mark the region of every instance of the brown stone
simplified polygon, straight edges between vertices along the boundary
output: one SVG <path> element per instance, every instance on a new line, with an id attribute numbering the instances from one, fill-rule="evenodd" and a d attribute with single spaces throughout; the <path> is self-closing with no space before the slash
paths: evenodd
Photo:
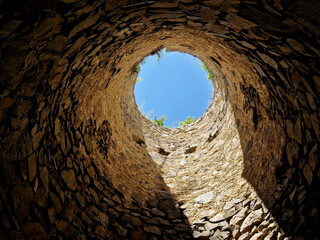
<path id="1" fill-rule="evenodd" d="M 74 227 L 73 227 L 67 222 L 63 220 L 58 220 L 56 224 L 56 228 L 67 238 L 70 238 L 73 234 L 75 231 Z"/>
<path id="2" fill-rule="evenodd" d="M 277 62 L 272 59 L 272 58 L 265 54 L 258 52 L 257 52 L 261 59 L 266 63 L 272 67 L 276 69 L 278 69 L 278 65 Z"/>
<path id="3" fill-rule="evenodd" d="M 309 164 L 312 171 L 314 171 L 315 170 L 317 165 L 319 161 L 319 152 L 317 143 L 311 150 L 309 154 Z"/>
<path id="4" fill-rule="evenodd" d="M 14 104 L 14 100 L 12 98 L 6 97 L 2 97 L 4 98 L 0 98 L 0 111 L 3 111 L 7 109 Z"/>
<path id="5" fill-rule="evenodd" d="M 156 2 L 149 6 L 152 8 L 174 8 L 178 7 L 178 2 L 174 2 L 170 3 L 172 2 L 162 1 L 158 1 L 160 2 Z"/>
<path id="6" fill-rule="evenodd" d="M 320 77 L 316 76 L 311 77 L 313 78 L 313 81 L 315 85 L 316 89 L 319 95 L 320 93 Z"/>
<path id="7" fill-rule="evenodd" d="M 140 230 L 135 230 L 132 234 L 132 240 L 145 240 L 147 239 L 147 235 L 144 233 L 142 229 L 138 229 Z"/>
<path id="8" fill-rule="evenodd" d="M 189 220 L 201 238 L 209 238 L 209 229 L 215 230 L 217 238 L 231 238 L 217 233 L 232 231 L 234 239 L 249 238 L 285 238 L 282 233 L 308 239 L 316 238 L 318 219 L 317 201 L 319 194 L 316 190 L 320 173 L 319 166 L 320 115 L 319 106 L 320 81 L 318 65 L 320 29 L 317 25 L 318 0 L 295 1 L 213 0 L 168 0 L 160 1 L 122 0 L 82 1 L 78 0 L 44 1 L 35 0 L 6 2 L 2 0 L 0 18 L 1 57 L 0 72 L 0 167 L 2 175 L 0 187 L 1 238 L 29 238 L 22 228 L 23 224 L 39 222 L 51 239 L 136 238 L 191 239 Z M 150 53 L 155 53 L 164 46 L 171 50 L 185 52 L 201 58 L 212 73 L 214 89 L 212 104 L 196 123 L 179 128 L 158 127 L 140 114 L 134 99 L 134 88 L 137 74 L 132 74 L 133 69 Z M 236 204 L 222 207 L 236 196 L 247 201 L 248 212 L 242 213 Z M 252 214 L 241 234 L 240 227 L 252 213 L 257 214 L 262 208 L 263 215 L 258 222 Z M 227 218 L 211 223 L 209 218 L 225 211 Z M 150 226 L 157 227 L 161 234 L 147 233 L 142 228 Z M 158 199 L 150 205 L 144 201 L 150 198 Z M 196 151 L 186 149 L 191 146 L 197 146 Z M 156 215 L 153 207 L 164 213 Z M 260 195 L 262 201 L 252 201 Z M 284 216 L 281 220 L 278 211 Z"/>
<path id="9" fill-rule="evenodd" d="M 54 206 L 56 211 L 58 212 L 56 213 L 60 213 L 62 209 L 61 203 L 59 199 L 53 192 L 49 192 L 49 196 Z"/>
<path id="10" fill-rule="evenodd" d="M 39 166 L 40 178 L 45 189 L 47 192 L 49 189 L 49 175 L 48 171 L 46 167 L 43 167 Z"/>
<path id="11" fill-rule="evenodd" d="M 68 4 L 77 2 L 80 0 L 60 0 L 61 2 L 68 3 Z"/>
<path id="12" fill-rule="evenodd" d="M 41 224 L 37 222 L 30 222 L 21 226 L 22 229 L 25 234 L 27 235 L 28 239 L 41 240 L 49 240 L 49 238 L 45 230 Z"/>
<path id="13" fill-rule="evenodd" d="M 106 1 L 105 3 L 105 7 L 106 11 L 109 11 L 117 7 L 119 7 L 123 6 L 127 4 L 128 0 L 109 0 L 111 1 Z"/>
<path id="14" fill-rule="evenodd" d="M 0 31 L 0 38 L 4 38 L 8 36 L 9 34 L 13 32 L 21 25 L 22 21 L 20 20 L 11 20 L 10 22 L 6 23 Z M 1 107 L 1 103 L 0 105 Z"/>
<path id="15" fill-rule="evenodd" d="M 56 218 L 56 211 L 54 207 L 52 207 L 48 209 L 48 217 L 51 224 L 55 224 Z"/>
<path id="16" fill-rule="evenodd" d="M 19 179 L 16 173 L 16 169 L 14 165 L 12 164 L 6 163 L 6 166 L 3 171 L 3 174 L 5 182 L 9 185 L 13 185 L 18 183 L 19 181 Z"/>
<path id="17" fill-rule="evenodd" d="M 33 136 L 33 146 L 34 150 L 37 150 L 39 146 L 40 141 L 41 141 L 44 134 L 44 131 L 41 131 L 37 133 Z"/>
<path id="18" fill-rule="evenodd" d="M 93 145 L 92 141 L 93 141 L 90 136 L 89 134 L 85 134 L 83 140 L 84 138 L 84 142 L 87 149 L 89 153 L 93 151 Z"/>
<path id="19" fill-rule="evenodd" d="M 226 16 L 226 21 L 227 21 L 233 26 L 237 28 L 241 28 L 246 29 L 253 28 L 251 27 L 258 26 L 254 23 L 249 21 L 233 13 L 231 13 Z"/>
<path id="20" fill-rule="evenodd" d="M 79 208 L 75 202 L 71 200 L 67 199 L 66 200 L 64 203 L 64 207 L 61 213 L 61 217 L 68 221 L 68 222 L 72 222 L 72 221 L 78 212 L 79 210 Z"/>
<path id="21" fill-rule="evenodd" d="M 68 188 L 70 188 L 72 190 L 76 190 L 77 186 L 77 181 L 75 175 L 74 170 L 69 170 L 67 171 L 63 171 L 62 170 L 61 175 L 64 181 Z"/>
<path id="22" fill-rule="evenodd" d="M 145 228 L 144 226 L 144 231 L 148 233 L 151 233 L 157 235 L 161 235 L 161 230 L 156 226 L 146 226 Z"/>
<path id="23" fill-rule="evenodd" d="M 36 155 L 34 154 L 32 155 L 28 158 L 28 165 L 29 181 L 31 182 L 36 175 L 37 171 L 36 159 Z"/>
<path id="24" fill-rule="evenodd" d="M 303 45 L 303 44 L 300 43 L 293 39 L 289 38 L 288 37 L 287 41 L 292 48 L 298 52 L 306 56 L 311 56 L 305 49 Z"/>
<path id="25" fill-rule="evenodd" d="M 313 174 L 310 168 L 309 164 L 306 164 L 303 169 L 303 173 L 309 185 L 311 185 L 313 176 Z"/>
<path id="26" fill-rule="evenodd" d="M 96 173 L 94 168 L 91 164 L 91 167 L 90 165 L 88 169 L 87 170 L 89 175 L 92 179 L 96 179 L 95 178 Z"/>
<path id="27" fill-rule="evenodd" d="M 216 17 L 215 16 L 221 13 L 220 12 L 219 10 L 214 10 L 208 7 L 206 7 L 202 6 L 200 10 L 200 16 L 203 21 L 208 22 L 206 21 L 211 21 L 215 18 L 218 18 Z"/>
<path id="28" fill-rule="evenodd" d="M 294 126 L 294 138 L 297 142 L 301 144 L 302 142 L 301 126 L 301 116 L 300 114 Z"/>
<path id="29" fill-rule="evenodd" d="M 47 202 L 48 194 L 48 192 L 42 187 L 40 187 L 35 195 L 34 199 L 33 199 L 36 204 L 41 207 L 45 207 Z"/>
<path id="30" fill-rule="evenodd" d="M 68 37 L 69 39 L 76 35 L 79 32 L 84 30 L 88 28 L 97 22 L 101 15 L 101 14 L 100 10 L 98 13 L 93 12 L 88 17 L 73 28 L 70 32 Z"/>
<path id="31" fill-rule="evenodd" d="M 95 234 L 96 234 L 101 237 L 103 238 L 107 238 L 108 237 L 108 233 L 107 229 L 100 225 L 96 227 L 95 230 Z"/>
<path id="32" fill-rule="evenodd" d="M 109 218 L 107 214 L 100 211 L 94 206 L 92 205 L 90 205 L 86 207 L 85 211 L 88 216 L 102 224 L 106 229 L 109 223 Z"/>
<path id="33" fill-rule="evenodd" d="M 297 160 L 298 158 L 299 148 L 298 144 L 294 141 L 293 141 L 289 143 L 288 144 L 286 148 L 286 151 L 288 159 L 289 162 L 292 167 L 293 164 L 293 160 Z"/>
<path id="34" fill-rule="evenodd" d="M 13 205 L 16 215 L 18 221 L 21 222 L 23 218 L 27 215 L 29 211 L 29 207 L 34 195 L 32 189 L 29 184 L 25 183 L 20 183 L 15 186 L 11 192 L 11 196 L 13 203 Z"/>
<path id="35" fill-rule="evenodd" d="M 142 226 L 143 224 L 141 220 L 137 217 L 131 216 L 127 214 L 124 214 L 121 218 L 122 222 L 128 223 L 134 226 Z"/>
<path id="36" fill-rule="evenodd" d="M 113 224 L 113 225 L 120 236 L 125 237 L 126 237 L 127 233 L 127 230 L 117 223 Z"/>

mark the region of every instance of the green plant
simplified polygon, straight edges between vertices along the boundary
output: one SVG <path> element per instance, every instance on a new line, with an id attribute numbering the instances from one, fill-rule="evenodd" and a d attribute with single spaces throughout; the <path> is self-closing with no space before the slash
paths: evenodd
<path id="1" fill-rule="evenodd" d="M 211 85 L 213 85 L 213 77 L 210 71 L 206 65 L 202 62 L 200 62 L 200 64 L 204 71 L 206 71 L 207 75 L 207 79 L 210 80 Z"/>
<path id="2" fill-rule="evenodd" d="M 132 70 L 131 74 L 138 74 L 140 71 L 140 65 L 138 65 Z"/>
<path id="3" fill-rule="evenodd" d="M 157 61 L 160 61 L 161 57 L 162 59 L 163 54 L 166 50 L 166 48 L 164 48 L 160 50 L 155 53 L 157 56 Z"/>
<path id="4" fill-rule="evenodd" d="M 153 117 L 155 118 L 151 121 L 157 124 L 159 126 L 163 126 L 163 122 L 165 121 L 167 117 L 163 115 L 162 114 L 161 118 L 157 119 L 159 118 L 156 116 Z"/>
<path id="5" fill-rule="evenodd" d="M 183 121 L 180 121 L 178 124 L 178 126 L 184 126 L 188 124 L 190 124 L 196 121 L 197 119 L 196 118 L 192 116 L 193 117 L 190 116 L 188 117 L 186 117 L 188 118 Z"/>
<path id="6" fill-rule="evenodd" d="M 140 71 L 140 67 L 144 64 L 146 60 L 144 59 L 132 70 L 131 74 L 137 74 L 136 83 L 137 83 L 143 80 L 142 78 L 138 78 L 138 75 Z M 164 48 L 162 49 L 161 49 L 153 53 L 150 54 L 153 55 L 157 55 L 157 61 L 159 62 L 161 58 L 163 55 L 163 53 L 167 50 Z"/>
<path id="7" fill-rule="evenodd" d="M 138 108 L 138 109 L 141 113 L 143 115 L 147 118 L 149 119 L 151 115 L 152 115 L 154 111 L 152 110 L 151 110 L 148 112 L 147 113 L 143 112 L 144 104 L 145 106 L 145 101 L 142 101 L 141 107 L 140 105 Z"/>

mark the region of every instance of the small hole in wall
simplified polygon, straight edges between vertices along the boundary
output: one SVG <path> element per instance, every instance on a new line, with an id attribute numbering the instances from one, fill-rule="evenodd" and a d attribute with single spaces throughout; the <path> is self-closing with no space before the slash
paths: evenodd
<path id="1" fill-rule="evenodd" d="M 162 155 L 167 156 L 171 153 L 166 151 L 162 148 L 159 148 L 158 151 L 158 153 Z"/>
<path id="2" fill-rule="evenodd" d="M 133 74 L 136 74 L 136 81 L 134 93 L 135 95 L 135 100 L 140 112 L 150 120 L 160 126 L 175 127 L 186 125 L 194 122 L 203 115 L 209 106 L 212 100 L 213 92 L 212 76 L 206 65 L 199 59 L 187 53 L 175 52 L 169 52 L 164 48 L 155 52 L 147 57 L 133 70 Z"/>

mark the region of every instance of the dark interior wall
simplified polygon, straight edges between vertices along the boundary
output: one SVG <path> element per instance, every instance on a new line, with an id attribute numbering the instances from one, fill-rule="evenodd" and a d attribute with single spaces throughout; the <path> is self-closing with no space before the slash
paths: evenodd
<path id="1" fill-rule="evenodd" d="M 320 74 L 319 61 L 320 50 L 319 3 L 315 1 L 169 1 L 84 1 L 62 0 L 58 1 L 0 1 L 1 14 L 0 23 L 1 60 L 0 69 L 0 141 L 1 161 L 0 236 L 4 238 L 82 238 L 139 239 L 163 236 L 185 239 L 190 235 L 190 224 L 181 211 L 176 208 L 176 202 L 146 148 L 142 147 L 144 140 L 143 123 L 132 98 L 134 83 L 133 69 L 145 56 L 166 45 L 178 50 L 190 52 L 204 60 L 212 71 L 221 73 L 216 80 L 225 101 L 231 103 L 244 155 L 244 170 L 242 174 L 252 185 L 274 215 L 283 235 L 314 239 L 318 237 L 319 215 L 319 142 L 320 138 L 319 115 Z M 164 219 L 151 220 L 162 216 L 152 208 L 165 212 Z M 152 226 L 163 226 L 157 229 Z"/>

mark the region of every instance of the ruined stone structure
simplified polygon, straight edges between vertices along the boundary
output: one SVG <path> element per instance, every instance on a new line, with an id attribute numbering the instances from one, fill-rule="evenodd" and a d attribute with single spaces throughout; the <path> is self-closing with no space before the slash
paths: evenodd
<path id="1" fill-rule="evenodd" d="M 27 0 L 2 0 L 0 4 L 0 122 L 0 239 L 247 239 L 319 239 L 320 171 L 319 167 L 320 113 L 320 61 L 320 5 L 319 1 L 263 0 L 176 0 L 171 1 L 137 0 Z M 208 111 L 194 124 L 174 129 L 160 127 L 150 122 L 138 112 L 133 93 L 136 75 L 133 70 L 142 59 L 164 47 L 169 50 L 189 53 L 201 59 L 208 66 L 214 77 L 214 96 Z"/>

